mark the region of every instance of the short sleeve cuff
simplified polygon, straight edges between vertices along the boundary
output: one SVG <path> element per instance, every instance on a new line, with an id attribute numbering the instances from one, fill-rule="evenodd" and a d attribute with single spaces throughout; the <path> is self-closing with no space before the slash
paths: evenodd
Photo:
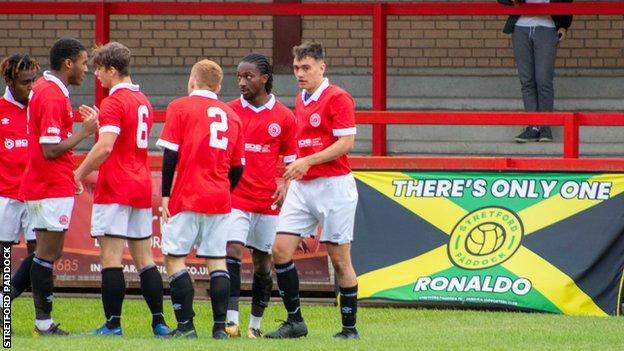
<path id="1" fill-rule="evenodd" d="M 60 136 L 41 136 L 39 139 L 39 143 L 42 144 L 59 144 L 61 141 L 62 140 Z"/>
<path id="2" fill-rule="evenodd" d="M 337 137 L 347 136 L 356 134 L 356 127 L 351 127 L 353 128 L 334 129 L 333 130 L 333 135 Z"/>
<path id="3" fill-rule="evenodd" d="M 121 130 L 120 131 L 120 127 L 111 125 L 107 125 L 99 128 L 99 133 L 113 133 L 119 135 Z"/>
<path id="4" fill-rule="evenodd" d="M 290 163 L 295 161 L 297 157 L 296 155 L 288 155 L 283 157 L 283 162 L 286 163 Z"/>
<path id="5" fill-rule="evenodd" d="M 177 151 L 179 150 L 179 145 L 162 139 L 158 139 L 157 143 L 156 141 L 156 146 L 166 149 L 167 149 L 178 152 Z"/>

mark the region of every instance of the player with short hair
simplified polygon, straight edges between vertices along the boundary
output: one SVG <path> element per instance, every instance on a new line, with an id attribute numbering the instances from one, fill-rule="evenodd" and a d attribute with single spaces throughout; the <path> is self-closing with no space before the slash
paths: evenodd
<path id="1" fill-rule="evenodd" d="M 6 86 L 4 96 L 0 97 L 0 139 L 4 144 L 0 149 L 0 171 L 3 180 L 0 185 L 0 242 L 4 248 L 19 243 L 19 234 L 21 230 L 26 241 L 28 256 L 24 259 L 11 279 L 11 299 L 18 297 L 26 288 L 30 287 L 30 269 L 33 261 L 36 244 L 35 234 L 28 218 L 26 207 L 19 193 L 20 187 L 28 157 L 27 120 L 27 103 L 38 71 L 40 67 L 36 60 L 27 55 L 16 53 L 4 59 L 0 64 L 0 72 L 5 80 Z"/>
<path id="2" fill-rule="evenodd" d="M 276 331 L 265 334 L 270 338 L 293 338 L 306 336 L 308 332 L 300 308 L 298 275 L 292 257 L 303 238 L 315 235 L 317 224 L 322 226 L 321 242 L 325 244 L 335 270 L 340 290 L 340 300 L 342 319 L 342 331 L 336 334 L 335 338 L 350 339 L 359 338 L 355 325 L 357 305 L 357 280 L 351 261 L 350 249 L 353 238 L 354 222 L 358 196 L 356 185 L 346 155 L 353 148 L 356 131 L 353 98 L 341 88 L 331 84 L 324 76 L 326 66 L 323 47 L 320 43 L 306 42 L 293 48 L 294 59 L 293 64 L 294 74 L 302 91 L 295 101 L 295 115 L 297 119 L 299 158 L 285 168 L 284 178 L 292 181 L 279 216 L 276 241 L 273 247 L 273 257 L 280 292 L 289 317 Z"/>
<path id="3" fill-rule="evenodd" d="M 165 264 L 170 279 L 171 297 L 178 325 L 170 336 L 174 338 L 197 338 L 193 320 L 193 302 L 194 292 L 193 283 L 185 264 L 185 259 L 195 245 L 197 257 L 205 257 L 210 277 L 210 293 L 214 323 L 211 336 L 216 339 L 226 339 L 225 323 L 230 283 L 225 261 L 227 237 L 227 217 L 231 210 L 231 193 L 240 178 L 244 163 L 244 141 L 240 119 L 232 109 L 217 98 L 223 75 L 221 67 L 213 61 L 201 60 L 193 66 L 188 83 L 189 96 L 177 99 L 170 103 L 167 108 L 165 125 L 157 145 L 164 148 L 162 175 L 162 207 L 163 233 L 162 250 L 165 257 Z M 176 167 L 178 172 L 172 192 L 171 187 Z"/>
<path id="4" fill-rule="evenodd" d="M 34 335 L 69 335 L 66 331 L 60 329 L 51 318 L 53 295 L 53 272 L 54 262 L 62 255 L 65 233 L 69 226 L 74 200 L 74 196 L 78 189 L 74 179 L 74 162 L 71 150 L 81 141 L 94 133 L 98 126 L 97 113 L 93 108 L 84 105 L 79 108 L 85 113 L 81 129 L 72 134 L 74 120 L 68 90 L 68 85 L 80 85 L 87 70 L 88 57 L 86 49 L 78 40 L 71 38 L 61 38 L 50 49 L 50 59 L 51 71 L 45 71 L 34 85 L 28 107 L 29 124 L 28 145 L 29 158 L 20 191 L 26 201 L 28 213 L 36 232 L 37 246 L 30 273 L 36 317 Z"/>
<path id="5" fill-rule="evenodd" d="M 130 73 L 131 51 L 121 43 L 111 42 L 93 50 L 92 59 L 96 77 L 104 88 L 110 89 L 109 96 L 101 101 L 99 115 L 99 138 L 75 173 L 76 182 L 80 184 L 85 177 L 99 167 L 99 173 L 95 190 L 91 220 L 91 235 L 98 240 L 102 265 L 102 299 L 106 323 L 89 334 L 94 335 L 122 335 L 121 314 L 125 291 L 125 283 L 122 260 L 124 247 L 126 242 L 140 277 L 141 292 L 152 314 L 152 330 L 155 336 L 166 336 L 172 331 L 167 327 L 163 313 L 163 285 L 162 278 L 154 262 L 151 246 L 152 226 L 152 191 L 151 174 L 148 162 L 148 144 L 154 113 L 150 103 L 138 85 L 133 85 Z"/>
<path id="6" fill-rule="evenodd" d="M 226 332 L 231 336 L 240 336 L 238 313 L 238 302 L 240 294 L 240 269 L 244 245 L 251 250 L 254 271 L 252 283 L 252 303 L 250 321 L 247 336 L 251 338 L 261 337 L 260 326 L 264 310 L 268 306 L 273 284 L 271 274 L 271 251 L 274 240 L 277 223 L 278 206 L 282 203 L 288 185 L 287 181 L 278 187 L 276 183 L 277 165 L 281 154 L 285 163 L 290 163 L 296 159 L 295 121 L 293 113 L 271 94 L 273 78 L 271 66 L 267 57 L 259 54 L 250 54 L 243 58 L 237 69 L 237 79 L 242 96 L 228 103 L 242 120 L 245 139 L 246 164 L 244 173 L 232 196 L 232 212 L 229 218 L 229 231 L 226 261 L 231 282 L 227 316 Z"/>

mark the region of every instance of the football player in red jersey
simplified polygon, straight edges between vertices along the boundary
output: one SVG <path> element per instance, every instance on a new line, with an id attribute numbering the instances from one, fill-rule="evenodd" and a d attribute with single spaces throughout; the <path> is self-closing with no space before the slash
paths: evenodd
<path id="1" fill-rule="evenodd" d="M 224 339 L 228 337 L 225 331 L 225 322 L 230 285 L 230 281 L 225 262 L 227 237 L 227 218 L 231 210 L 231 193 L 240 178 L 244 163 L 244 140 L 241 121 L 231 108 L 217 98 L 223 75 L 221 67 L 213 61 L 203 60 L 193 65 L 188 84 L 189 96 L 177 99 L 170 103 L 167 108 L 165 125 L 157 145 L 164 148 L 162 175 L 162 205 L 163 235 L 162 246 L 167 272 L 170 278 L 171 297 L 178 326 L 170 335 L 175 338 L 193 338 L 197 336 L 193 323 L 193 284 L 184 262 L 194 245 L 197 257 L 205 257 L 210 277 L 210 293 L 214 323 L 211 336 L 216 339 Z M 171 187 L 176 167 L 178 172 L 172 191 Z"/>
<path id="2" fill-rule="evenodd" d="M 245 139 L 246 170 L 232 195 L 232 212 L 229 217 L 228 225 L 229 229 L 226 261 L 231 281 L 227 315 L 226 332 L 231 336 L 240 336 L 238 313 L 238 302 L 240 294 L 240 267 L 245 245 L 251 250 L 254 271 L 252 285 L 252 304 L 250 320 L 247 336 L 251 338 L 261 337 L 260 326 L 263 313 L 269 301 L 272 288 L 271 265 L 271 251 L 275 236 L 278 210 L 277 205 L 281 205 L 288 185 L 286 182 L 278 187 L 276 183 L 276 176 L 279 156 L 283 155 L 284 163 L 290 163 L 296 159 L 295 121 L 293 113 L 271 94 L 273 79 L 271 66 L 267 57 L 259 54 L 251 54 L 242 59 L 237 68 L 237 78 L 241 93 L 241 97 L 228 103 L 242 120 Z"/>
<path id="3" fill-rule="evenodd" d="M 342 318 L 342 330 L 334 336 L 343 339 L 359 338 L 355 325 L 357 304 L 357 280 L 351 261 L 350 249 L 353 238 L 354 222 L 358 196 L 356 185 L 346 155 L 353 148 L 356 131 L 353 98 L 344 90 L 330 83 L 324 76 L 325 69 L 324 50 L 320 43 L 307 42 L 293 48 L 294 59 L 293 64 L 294 74 L 302 91 L 295 101 L 295 113 L 297 124 L 298 159 L 286 167 L 284 178 L 291 181 L 288 192 L 279 216 L 276 240 L 273 247 L 273 254 L 279 289 L 288 314 L 287 320 L 275 331 L 267 334 L 268 338 L 294 338 L 307 335 L 307 329 L 300 308 L 298 275 L 292 257 L 303 238 L 313 236 L 319 224 L 322 228 L 320 242 L 325 243 L 330 258 L 335 269 L 340 291 L 340 303 Z"/>
<path id="4" fill-rule="evenodd" d="M 137 85 L 133 84 L 130 75 L 131 51 L 121 43 L 112 42 L 93 50 L 92 59 L 96 76 L 104 88 L 110 89 L 109 96 L 103 99 L 100 105 L 99 120 L 100 124 L 98 140 L 75 172 L 76 183 L 80 183 L 88 174 L 99 168 L 91 220 L 91 235 L 98 240 L 102 265 L 102 299 L 106 321 L 104 325 L 89 334 L 94 335 L 122 335 L 121 318 L 122 305 L 125 294 L 125 283 L 122 260 L 124 247 L 126 242 L 140 277 L 141 292 L 152 314 L 152 329 L 155 336 L 160 337 L 168 335 L 170 331 L 166 324 L 163 313 L 163 287 L 162 278 L 154 262 L 151 247 L 152 223 L 152 189 L 151 174 L 148 162 L 148 143 L 154 115 L 151 104 Z"/>
<path id="5" fill-rule="evenodd" d="M 62 254 L 65 232 L 69 226 L 77 186 L 74 180 L 74 164 L 72 150 L 78 143 L 92 134 L 98 126 L 95 109 L 82 105 L 81 109 L 89 111 L 77 133 L 72 133 L 74 120 L 68 90 L 68 85 L 80 85 L 87 70 L 88 57 L 86 49 L 78 40 L 71 38 L 61 38 L 50 49 L 50 61 L 51 71 L 44 72 L 43 77 L 38 79 L 34 85 L 28 107 L 28 149 L 29 157 L 20 191 L 26 201 L 28 214 L 36 232 L 37 246 L 31 269 L 31 280 L 36 317 L 34 335 L 69 335 L 66 331 L 60 329 L 51 318 L 53 295 L 53 271 L 54 263 Z"/>
<path id="6" fill-rule="evenodd" d="M 36 244 L 35 234 L 28 218 L 26 206 L 19 194 L 19 189 L 28 157 L 27 148 L 28 144 L 27 135 L 27 116 L 26 112 L 29 95 L 32 89 L 39 66 L 38 62 L 27 55 L 14 54 L 4 59 L 0 64 L 0 72 L 5 80 L 6 86 L 4 96 L 0 97 L 0 140 L 4 145 L 0 147 L 0 171 L 3 180 L 0 184 L 0 220 L 3 224 L 0 228 L 0 241 L 4 247 L 19 243 L 19 233 L 22 232 L 27 246 L 28 256 L 24 259 L 11 279 L 11 299 L 17 298 L 30 284 L 30 269 L 33 261 Z"/>

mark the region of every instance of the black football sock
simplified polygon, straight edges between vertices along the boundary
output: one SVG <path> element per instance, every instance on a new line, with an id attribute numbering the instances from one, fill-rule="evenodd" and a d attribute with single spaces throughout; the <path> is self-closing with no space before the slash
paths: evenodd
<path id="1" fill-rule="evenodd" d="M 270 273 L 262 274 L 254 273 L 252 284 L 252 298 L 251 315 L 258 317 L 262 317 L 265 309 L 268 306 L 272 290 L 273 283 L 272 278 Z"/>
<path id="2" fill-rule="evenodd" d="M 139 272 L 141 289 L 142 294 L 152 314 L 152 327 L 154 327 L 158 324 L 166 324 L 164 319 L 163 308 L 163 284 L 162 277 L 155 264 L 144 268 Z"/>
<path id="3" fill-rule="evenodd" d="M 51 318 L 51 314 L 53 303 L 53 292 L 54 288 L 53 283 L 53 263 L 34 256 L 30 271 L 32 287 L 36 318 L 38 320 L 46 320 Z"/>
<path id="4" fill-rule="evenodd" d="M 125 295 L 125 280 L 122 267 L 103 268 L 101 272 L 102 278 L 102 299 L 104 311 L 106 319 L 106 328 L 113 329 L 120 327 L 120 322 L 122 310 L 122 306 Z"/>
<path id="5" fill-rule="evenodd" d="M 225 322 L 228 303 L 228 299 L 230 288 L 230 278 L 227 272 L 221 270 L 217 270 L 210 273 L 210 295 L 213 314 L 213 318 L 214 324 L 213 329 L 213 333 L 217 330 L 224 330 L 225 326 Z"/>
<path id="6" fill-rule="evenodd" d="M 357 296 L 358 286 L 356 285 L 353 287 L 348 287 L 346 288 L 340 287 L 340 302 L 342 321 L 343 328 L 354 329 L 356 324 L 357 304 Z"/>
<path id="7" fill-rule="evenodd" d="M 240 272 L 241 266 L 241 262 L 239 259 L 232 257 L 226 257 L 226 264 L 230 279 L 230 286 L 228 303 L 227 310 L 234 311 L 238 311 L 239 309 L 240 288 L 241 284 Z"/>
<path id="8" fill-rule="evenodd" d="M 12 300 L 20 296 L 23 291 L 30 287 L 31 283 L 30 276 L 30 272 L 34 257 L 34 254 L 31 254 L 25 258 L 20 265 L 17 270 L 14 274 L 11 280 L 11 300 Z"/>
<path id="9" fill-rule="evenodd" d="M 299 286 L 299 280 L 297 271 L 294 262 L 291 261 L 284 264 L 275 264 L 275 268 L 277 275 L 277 279 L 280 296 L 282 297 L 283 302 L 288 314 L 288 320 L 299 322 L 303 320 L 300 307 Z"/>
<path id="10" fill-rule="evenodd" d="M 182 332 L 190 330 L 194 328 L 193 321 L 194 314 L 193 307 L 194 289 L 192 280 L 187 270 L 182 270 L 171 276 L 170 281 L 171 298 L 177 322 L 178 322 L 178 330 L 182 331 Z"/>

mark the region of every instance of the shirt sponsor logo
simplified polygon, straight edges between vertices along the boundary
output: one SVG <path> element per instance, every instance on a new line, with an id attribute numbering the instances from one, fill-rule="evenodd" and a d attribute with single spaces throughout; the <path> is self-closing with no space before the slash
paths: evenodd
<path id="1" fill-rule="evenodd" d="M 270 136 L 275 137 L 279 136 L 281 133 L 281 128 L 279 124 L 275 123 L 271 123 L 268 127 L 268 132 Z"/>
<path id="2" fill-rule="evenodd" d="M 321 122 L 321 116 L 317 113 L 315 113 L 310 116 L 309 121 L 311 126 L 316 127 L 320 126 Z"/>
<path id="3" fill-rule="evenodd" d="M 13 140 L 13 139 L 6 138 L 4 142 L 4 145 L 6 149 L 21 148 L 27 147 L 28 145 L 28 140 L 26 139 L 17 139 Z"/>
<path id="4" fill-rule="evenodd" d="M 270 145 L 255 144 L 249 143 L 245 143 L 245 152 L 267 153 L 271 153 L 270 146 Z"/>
<path id="5" fill-rule="evenodd" d="M 10 123 L 10 119 L 7 117 L 3 118 L 0 121 L 2 125 L 8 125 Z"/>
<path id="6" fill-rule="evenodd" d="M 56 134 L 56 135 L 60 134 L 60 129 L 56 127 L 48 127 L 47 129 L 47 133 L 50 134 Z"/>
<path id="7" fill-rule="evenodd" d="M 322 146 L 323 144 L 321 139 L 320 137 L 318 138 L 314 138 L 302 139 L 298 140 L 298 146 L 301 148 Z"/>

